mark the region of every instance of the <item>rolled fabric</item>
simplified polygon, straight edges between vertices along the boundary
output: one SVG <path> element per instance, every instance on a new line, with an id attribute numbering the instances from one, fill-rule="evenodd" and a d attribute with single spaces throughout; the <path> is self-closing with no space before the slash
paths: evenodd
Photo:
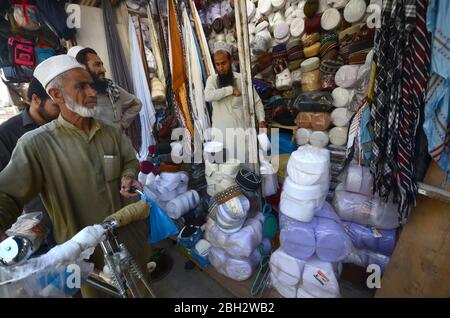
<path id="1" fill-rule="evenodd" d="M 302 297 L 333 298 L 341 298 L 338 280 L 339 273 L 338 272 L 338 266 L 336 263 L 324 262 L 313 255 L 305 264 L 302 279 L 302 284 L 297 293 L 297 297 L 301 298 Z"/>
<path id="2" fill-rule="evenodd" d="M 316 131 L 312 132 L 309 138 L 309 142 L 312 146 L 320 148 L 325 148 L 329 143 L 329 135 L 328 131 Z"/>
<path id="3" fill-rule="evenodd" d="M 373 177 L 368 167 L 364 167 L 356 164 L 350 164 L 347 169 L 345 177 L 345 181 L 344 183 L 346 191 L 362 194 L 371 197 L 373 193 Z"/>
<path id="4" fill-rule="evenodd" d="M 274 277 L 275 281 L 274 287 L 278 290 L 277 286 L 286 286 L 286 288 L 281 287 L 279 291 L 284 297 L 291 298 L 295 298 L 297 289 L 301 284 L 302 278 L 305 262 L 301 260 L 295 258 L 287 254 L 284 250 L 280 248 L 275 251 L 271 255 L 269 264 L 271 273 Z"/>
<path id="5" fill-rule="evenodd" d="M 192 210 L 198 206 L 200 202 L 200 198 L 198 193 L 194 189 L 184 193 L 180 195 L 166 204 L 165 210 L 169 216 L 169 217 L 173 219 L 177 219 Z"/>
<path id="6" fill-rule="evenodd" d="M 343 222 L 346 231 L 352 241 L 353 245 L 357 248 L 362 249 L 367 249 L 384 255 L 391 256 L 394 250 L 396 241 L 396 230 L 387 230 L 377 229 L 376 227 L 368 225 L 361 225 L 356 223 L 348 222 Z"/>
<path id="7" fill-rule="evenodd" d="M 316 243 L 316 251 L 317 257 L 323 261 L 330 262 L 339 262 L 345 259 L 351 251 L 352 243 L 348 235 L 345 231 L 341 223 L 327 218 L 321 218 L 319 217 L 317 221 L 317 225 L 315 229 Z"/>
<path id="8" fill-rule="evenodd" d="M 290 218 L 282 213 L 280 213 L 279 215 L 281 231 L 280 232 L 280 245 L 285 253 L 300 260 L 305 260 L 312 256 L 315 253 L 316 243 L 314 228 L 317 221 L 315 218 L 312 222 L 303 222 Z"/>
<path id="9" fill-rule="evenodd" d="M 345 88 L 353 88 L 355 85 L 357 80 L 358 72 L 360 66 L 356 65 L 343 65 L 337 72 L 335 76 L 335 81 L 338 86 Z"/>
<path id="10" fill-rule="evenodd" d="M 310 139 L 310 135 L 312 134 L 312 129 L 300 128 L 296 130 L 296 139 L 297 145 L 301 146 L 304 145 L 308 144 L 308 143 Z"/>
<path id="11" fill-rule="evenodd" d="M 355 248 L 344 261 L 344 263 L 351 263 L 361 267 L 366 268 L 371 264 L 377 264 L 380 268 L 382 273 L 384 273 L 390 261 L 390 257 L 368 250 L 364 249 L 357 249 Z"/>
<path id="12" fill-rule="evenodd" d="M 322 131 L 326 130 L 330 127 L 331 121 L 331 117 L 330 113 L 324 112 L 318 112 L 316 113 L 312 113 L 311 120 L 311 125 L 313 130 L 318 131 Z"/>
<path id="13" fill-rule="evenodd" d="M 321 87 L 320 76 L 320 71 L 321 70 L 317 69 L 316 70 L 309 72 L 304 73 L 302 79 L 302 91 L 305 92 L 313 92 L 320 91 Z"/>
<path id="14" fill-rule="evenodd" d="M 333 145 L 338 146 L 344 146 L 347 140 L 348 131 L 348 127 L 334 127 L 329 131 L 329 135 L 330 141 Z"/>
<path id="15" fill-rule="evenodd" d="M 321 17 L 320 15 L 315 15 L 314 17 L 308 18 L 305 19 L 305 31 L 308 35 L 309 34 L 315 33 L 320 31 Z"/>
<path id="16" fill-rule="evenodd" d="M 249 258 L 237 259 L 233 258 L 229 255 L 222 249 L 212 246 L 208 254 L 208 258 L 212 266 L 220 273 L 227 277 L 237 281 L 243 281 L 251 277 L 256 267 L 259 263 L 261 256 L 258 250 L 259 249 L 255 249 Z"/>
<path id="17" fill-rule="evenodd" d="M 320 52 L 320 42 L 317 42 L 312 45 L 307 47 L 304 47 L 304 55 L 306 58 L 315 57 L 313 56 L 318 56 Z"/>
<path id="18" fill-rule="evenodd" d="M 331 119 L 334 125 L 338 127 L 344 127 L 348 126 L 352 114 L 345 108 L 337 108 L 331 112 Z"/>

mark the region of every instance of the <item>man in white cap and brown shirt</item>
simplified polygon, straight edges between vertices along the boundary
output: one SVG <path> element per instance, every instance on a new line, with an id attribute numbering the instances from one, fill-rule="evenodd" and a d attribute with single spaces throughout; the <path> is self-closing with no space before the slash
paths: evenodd
<path id="1" fill-rule="evenodd" d="M 60 244 L 70 239 L 84 227 L 101 223 L 104 219 L 124 206 L 126 199 L 131 199 L 134 195 L 129 192 L 131 186 L 141 188 L 140 183 L 135 180 L 139 167 L 134 151 L 127 137 L 117 128 L 100 120 L 94 119 L 97 111 L 97 94 L 93 87 L 93 80 L 87 71 L 73 57 L 66 55 L 59 55 L 47 59 L 36 67 L 34 74 L 52 99 L 60 107 L 60 114 L 57 119 L 23 135 L 18 141 L 9 165 L 0 173 L 0 237 L 4 237 L 4 233 L 21 213 L 23 206 L 40 193 L 42 199 L 54 227 L 54 235 L 56 242 Z M 141 266 L 145 264 L 151 252 L 150 246 L 146 244 L 148 233 L 148 222 L 142 221 L 120 229 L 118 238 L 126 244 Z M 99 297 L 103 295 L 84 284 L 82 291 L 83 297 Z M 102 269 L 103 258 L 98 248 L 92 257 L 96 267 Z M 144 208 L 148 208 L 148 204 L 144 200 L 137 202 Z"/>
<path id="2" fill-rule="evenodd" d="M 227 139 L 227 129 L 237 129 L 241 128 L 245 130 L 253 127 L 246 127 L 244 121 L 244 107 L 249 107 L 243 104 L 243 100 L 241 95 L 242 89 L 242 75 L 232 71 L 232 51 L 231 47 L 228 43 L 219 41 L 215 43 L 213 51 L 214 62 L 217 74 L 212 74 L 207 80 L 205 91 L 205 98 L 207 102 L 212 102 L 212 139 L 223 142 L 225 148 L 235 154 L 237 149 L 247 149 L 243 143 L 243 139 L 238 138 L 237 144 L 234 142 L 235 147 L 232 149 L 232 142 Z M 260 128 L 266 128 L 264 108 L 261 99 L 254 88 L 255 113 Z M 228 130 L 229 135 L 232 131 Z"/>
<path id="3" fill-rule="evenodd" d="M 68 50 L 67 55 L 74 57 L 78 62 L 86 67 L 86 69 L 92 77 L 94 89 L 97 91 L 97 98 L 98 112 L 95 118 L 111 122 L 116 126 L 124 130 L 129 127 L 140 111 L 142 107 L 141 101 L 135 96 L 129 93 L 119 86 L 115 84 L 112 80 L 105 77 L 106 71 L 102 61 L 96 52 L 91 48 L 87 48 L 80 46 L 74 46 Z"/>

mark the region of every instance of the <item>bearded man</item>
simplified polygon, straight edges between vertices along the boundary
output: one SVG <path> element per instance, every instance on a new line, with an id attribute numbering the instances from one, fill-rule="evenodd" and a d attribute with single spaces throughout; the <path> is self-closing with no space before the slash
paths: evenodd
<path id="1" fill-rule="evenodd" d="M 142 108 L 142 103 L 137 97 L 129 93 L 119 86 L 114 83 L 111 79 L 106 78 L 106 70 L 102 61 L 96 52 L 91 48 L 86 48 L 79 46 L 70 48 L 67 54 L 74 57 L 80 64 L 84 65 L 91 76 L 93 80 L 93 86 L 97 93 L 97 98 L 98 112 L 95 118 L 110 122 L 123 130 L 129 127 Z"/>

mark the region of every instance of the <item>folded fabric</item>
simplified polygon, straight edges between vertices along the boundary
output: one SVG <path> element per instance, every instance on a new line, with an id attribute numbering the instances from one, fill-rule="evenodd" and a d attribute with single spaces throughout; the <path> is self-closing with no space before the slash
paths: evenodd
<path id="1" fill-rule="evenodd" d="M 208 257 L 211 264 L 218 272 L 227 277 L 237 281 L 243 281 L 251 277 L 256 267 L 259 263 L 261 256 L 258 250 L 259 249 L 255 249 L 249 258 L 240 258 L 242 259 L 233 258 L 229 255 L 222 249 L 212 246 L 208 254 Z"/>
<path id="2" fill-rule="evenodd" d="M 316 70 L 304 73 L 303 72 L 302 82 L 301 80 L 302 90 L 304 92 L 315 92 L 320 91 L 321 87 L 320 76 L 320 71 L 321 70 L 317 69 Z"/>
<path id="3" fill-rule="evenodd" d="M 264 216 L 259 212 L 256 217 L 247 220 L 240 231 L 230 234 L 224 233 L 214 221 L 209 218 L 206 224 L 205 237 L 213 246 L 223 249 L 231 256 L 235 258 L 246 258 L 250 256 L 257 247 L 261 244 L 263 237 L 262 227 L 264 220 Z"/>
<path id="4" fill-rule="evenodd" d="M 310 136 L 309 138 L 309 142 L 312 146 L 320 148 L 323 148 L 327 146 L 329 142 L 329 136 L 328 131 L 313 131 Z"/>
<path id="5" fill-rule="evenodd" d="M 345 192 L 343 184 L 339 184 L 336 189 L 333 204 L 337 213 L 342 220 L 357 223 L 363 225 L 370 225 L 378 227 L 382 229 L 389 230 L 396 229 L 399 225 L 399 221 L 397 215 L 397 205 L 389 201 L 385 203 L 379 196 L 370 197 L 363 195 L 346 191 Z"/>
<path id="6" fill-rule="evenodd" d="M 287 216 L 282 213 L 279 214 L 280 232 L 280 246 L 286 254 L 299 260 L 306 260 L 314 255 L 316 247 L 315 230 L 314 231 L 317 219 L 313 218 L 311 222 L 301 222 Z"/>
<path id="7" fill-rule="evenodd" d="M 371 197 L 373 194 L 373 177 L 368 167 L 365 167 L 352 163 L 348 166 L 345 178 L 344 184 L 346 192 L 347 191 L 362 194 Z"/>
<path id="8" fill-rule="evenodd" d="M 348 127 L 334 127 L 329 131 L 329 135 L 330 141 L 333 145 L 338 146 L 342 146 L 346 144 L 348 132 Z"/>
<path id="9" fill-rule="evenodd" d="M 215 164 L 205 160 L 205 175 L 208 186 L 207 188 L 207 192 L 211 197 L 233 185 L 236 185 L 235 178 L 240 168 L 240 162 L 235 159 L 231 159 L 226 162 L 222 164 Z"/>
<path id="10" fill-rule="evenodd" d="M 170 201 L 166 203 L 165 210 L 171 219 L 177 219 L 185 214 L 194 209 L 198 206 L 200 202 L 200 198 L 198 193 L 194 190 L 190 190 L 178 196 Z"/>
<path id="11" fill-rule="evenodd" d="M 358 266 L 365 268 L 372 264 L 376 264 L 376 265 L 380 266 L 381 273 L 384 273 L 390 261 L 390 257 L 369 250 L 363 249 L 357 249 L 355 248 L 344 261 L 344 263 L 351 263 Z"/>
<path id="12" fill-rule="evenodd" d="M 278 249 L 273 252 L 270 258 L 269 266 L 270 266 L 271 277 L 273 277 L 272 284 L 275 282 L 274 287 L 279 291 L 281 295 L 287 298 L 296 298 L 296 291 L 301 285 L 305 261 L 300 260 L 289 255 L 282 250 L 284 249 Z M 287 287 L 280 287 L 285 286 Z"/>
<path id="13" fill-rule="evenodd" d="M 367 249 L 384 255 L 391 256 L 394 250 L 396 241 L 396 230 L 385 230 L 377 229 L 376 227 L 367 225 L 361 225 L 356 223 L 348 222 L 344 222 L 344 227 L 349 236 L 352 241 L 353 245 L 357 248 L 362 249 Z"/>
<path id="14" fill-rule="evenodd" d="M 356 83 L 358 75 L 359 66 L 357 65 L 343 65 L 337 72 L 335 76 L 335 81 L 338 86 L 345 88 L 352 88 Z"/>

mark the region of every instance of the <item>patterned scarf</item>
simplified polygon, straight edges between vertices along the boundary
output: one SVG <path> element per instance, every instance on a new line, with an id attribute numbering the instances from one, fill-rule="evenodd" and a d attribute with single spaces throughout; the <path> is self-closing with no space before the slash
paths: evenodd
<path id="1" fill-rule="evenodd" d="M 106 79 L 107 85 L 106 92 L 107 96 L 111 98 L 115 104 L 120 97 L 120 94 L 119 87 L 110 79 Z"/>

